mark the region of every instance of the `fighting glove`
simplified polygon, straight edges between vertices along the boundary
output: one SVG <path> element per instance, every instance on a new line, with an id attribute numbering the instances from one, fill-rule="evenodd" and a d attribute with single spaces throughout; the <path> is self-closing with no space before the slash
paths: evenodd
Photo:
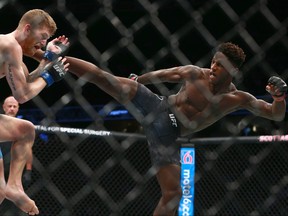
<path id="1" fill-rule="evenodd" d="M 280 78 L 275 76 L 273 76 L 269 78 L 268 83 L 266 87 L 266 89 L 272 96 L 275 101 L 281 101 L 285 100 L 287 88 L 287 84 Z"/>
<path id="2" fill-rule="evenodd" d="M 57 39 L 55 39 L 51 41 L 47 44 L 46 50 L 43 56 L 43 58 L 45 58 L 49 60 L 50 61 L 54 61 L 60 57 L 60 56 L 64 57 L 67 52 L 69 46 L 67 45 L 70 44 L 66 42 L 65 44 L 59 40 Z"/>
<path id="3" fill-rule="evenodd" d="M 66 73 L 65 67 L 63 62 L 61 61 L 63 60 L 58 60 L 58 61 L 51 65 L 46 66 L 44 70 L 40 75 L 45 81 L 47 83 L 47 87 L 51 86 L 54 82 L 57 82 L 63 79 Z"/>
<path id="4" fill-rule="evenodd" d="M 128 78 L 137 82 L 138 78 L 138 75 L 137 75 L 133 73 L 131 73 Z"/>

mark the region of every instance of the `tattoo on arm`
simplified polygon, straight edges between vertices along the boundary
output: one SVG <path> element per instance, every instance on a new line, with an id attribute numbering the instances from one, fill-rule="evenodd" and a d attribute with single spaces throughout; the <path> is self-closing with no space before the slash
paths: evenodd
<path id="1" fill-rule="evenodd" d="M 12 87 L 14 91 L 16 91 L 16 87 L 14 82 L 13 73 L 11 67 L 11 65 L 8 65 L 8 76 L 9 74 L 8 78 L 10 81 Z"/>

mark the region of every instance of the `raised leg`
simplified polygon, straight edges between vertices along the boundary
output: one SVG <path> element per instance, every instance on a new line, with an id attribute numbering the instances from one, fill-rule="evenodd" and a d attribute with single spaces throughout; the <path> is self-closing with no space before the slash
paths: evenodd
<path id="1" fill-rule="evenodd" d="M 66 57 L 70 65 L 68 71 L 74 74 L 80 78 L 85 80 L 96 85 L 105 92 L 110 95 L 120 103 L 124 104 L 131 100 L 134 96 L 137 90 L 138 83 L 134 81 L 127 78 L 121 77 L 116 76 L 111 73 L 105 71 L 101 69 L 95 65 L 91 63 L 77 58 L 71 57 Z"/>
<path id="2" fill-rule="evenodd" d="M 30 199 L 24 191 L 22 184 L 22 175 L 27 159 L 27 152 L 31 149 L 34 142 L 35 136 L 35 130 L 34 126 L 31 122 L 7 116 L 3 115 L 0 115 L 0 141 L 13 141 L 11 149 L 11 154 L 10 171 L 8 179 L 5 190 L 5 197 L 11 201 L 19 208 L 30 215 L 35 215 L 39 213 L 39 211 L 34 201 Z"/>

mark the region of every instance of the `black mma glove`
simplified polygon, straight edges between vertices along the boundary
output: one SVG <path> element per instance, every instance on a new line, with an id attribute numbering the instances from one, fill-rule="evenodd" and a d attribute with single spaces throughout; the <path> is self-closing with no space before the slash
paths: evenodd
<path id="1" fill-rule="evenodd" d="M 44 70 L 41 74 L 40 76 L 44 79 L 47 84 L 47 88 L 55 82 L 57 82 L 63 79 L 66 73 L 64 65 L 62 61 L 60 60 L 59 60 L 52 65 L 52 66 L 50 65 L 46 66 Z"/>
<path id="2" fill-rule="evenodd" d="M 266 89 L 272 96 L 275 101 L 281 101 L 285 100 L 287 89 L 287 84 L 281 78 L 274 76 L 273 76 L 269 78 L 268 83 L 266 87 Z"/>
<path id="3" fill-rule="evenodd" d="M 43 58 L 45 58 L 49 60 L 49 61 L 53 61 L 57 59 L 61 56 L 64 57 L 68 50 L 68 45 L 66 45 L 59 41 L 52 41 L 48 43 L 47 46 L 46 50 L 43 56 Z M 52 46 L 54 46 L 58 49 L 57 53 L 50 50 L 51 45 Z"/>
<path id="4" fill-rule="evenodd" d="M 138 75 L 137 75 L 133 73 L 131 73 L 128 78 L 137 82 L 138 78 Z"/>

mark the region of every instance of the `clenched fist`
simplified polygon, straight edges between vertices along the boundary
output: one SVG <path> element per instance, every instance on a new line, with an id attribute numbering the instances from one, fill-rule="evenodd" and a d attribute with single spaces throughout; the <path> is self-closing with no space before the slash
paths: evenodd
<path id="1" fill-rule="evenodd" d="M 274 76 L 273 76 L 269 78 L 268 83 L 266 87 L 266 90 L 272 95 L 273 99 L 277 101 L 281 101 L 285 100 L 287 89 L 287 83 L 286 85 L 285 81 L 278 77 Z"/>

